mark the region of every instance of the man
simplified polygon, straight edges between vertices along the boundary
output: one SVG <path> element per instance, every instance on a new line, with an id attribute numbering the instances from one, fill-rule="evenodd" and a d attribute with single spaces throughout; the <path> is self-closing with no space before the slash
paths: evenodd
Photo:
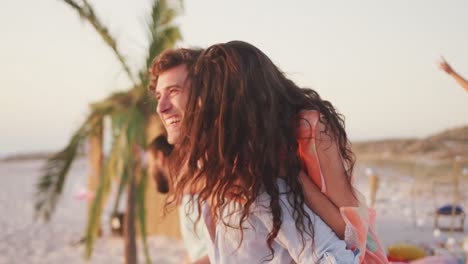
<path id="1" fill-rule="evenodd" d="M 187 79 L 189 71 L 201 53 L 201 49 L 182 49 L 168 50 L 164 52 L 154 60 L 149 70 L 150 74 L 150 82 L 148 89 L 153 92 L 158 102 L 157 108 L 157 112 L 167 132 L 167 141 L 171 144 L 178 144 L 180 137 L 180 125 L 185 113 L 185 109 L 189 93 L 189 84 Z M 206 241 L 201 240 L 201 223 L 194 228 L 194 223 L 198 217 L 198 209 L 190 206 L 190 194 L 181 201 L 179 209 L 182 235 L 188 254 L 189 259 L 186 261 L 197 261 L 194 263 L 208 263 Z"/>
<path id="2" fill-rule="evenodd" d="M 466 91 L 468 91 L 468 80 L 464 79 L 462 76 L 452 69 L 452 67 L 446 62 L 444 58 L 440 58 L 443 60 L 439 63 L 439 68 L 448 74 L 457 81 L 460 86 Z"/>

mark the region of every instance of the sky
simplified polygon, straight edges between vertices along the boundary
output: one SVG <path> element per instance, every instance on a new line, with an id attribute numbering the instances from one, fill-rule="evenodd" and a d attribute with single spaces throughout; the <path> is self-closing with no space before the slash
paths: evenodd
<path id="1" fill-rule="evenodd" d="M 289 77 L 301 86 L 315 89 L 324 99 L 331 101 L 346 118 L 346 128 L 352 141 L 398 138 L 423 138 L 447 129 L 468 125 L 468 93 L 458 86 L 454 80 L 438 69 L 437 62 L 442 54 L 462 76 L 468 77 L 468 1 L 402 0 L 319 1 L 314 0 L 294 1 L 265 0 L 248 1 L 191 0 L 184 3 L 184 12 L 176 21 L 182 31 L 183 39 L 177 47 L 207 47 L 212 44 L 234 40 L 250 42 L 266 53 Z M 129 82 L 114 55 L 89 25 L 78 17 L 75 11 L 59 0 L 3 0 L 0 15 L 0 156 L 29 152 L 54 151 L 62 148 L 87 115 L 89 103 L 101 100 L 109 94 L 129 87 Z M 119 47 L 135 72 L 144 64 L 147 46 L 145 27 L 151 4 L 151 0 L 89 0 L 98 15 L 117 39 Z"/>

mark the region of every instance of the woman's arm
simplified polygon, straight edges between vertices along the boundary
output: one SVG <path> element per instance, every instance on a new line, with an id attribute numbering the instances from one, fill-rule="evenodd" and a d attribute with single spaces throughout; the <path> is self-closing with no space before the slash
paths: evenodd
<path id="1" fill-rule="evenodd" d="M 325 183 L 328 197 L 336 207 L 355 207 L 359 206 L 359 202 L 353 192 L 350 180 L 346 174 L 341 154 L 336 140 L 334 136 L 331 136 L 325 133 L 325 126 L 320 122 L 317 123 L 316 138 L 316 149 L 319 162 Z"/>
<path id="2" fill-rule="evenodd" d="M 301 171 L 299 175 L 302 183 L 304 192 L 305 204 L 315 213 L 327 223 L 330 227 L 340 239 L 344 239 L 345 229 L 345 223 L 340 213 L 338 208 L 331 202 L 331 200 L 324 195 L 310 178 L 308 175 Z"/>
<path id="3" fill-rule="evenodd" d="M 324 133 L 325 127 L 321 122 L 317 122 L 316 139 L 316 149 L 319 162 L 327 190 L 328 197 L 323 194 L 315 183 L 312 181 L 310 176 L 301 171 L 299 176 L 303 185 L 305 200 L 305 204 L 314 212 L 324 220 L 337 235 L 339 238 L 344 239 L 345 234 L 346 224 L 343 219 L 339 210 L 340 207 L 359 206 L 359 202 L 353 193 L 351 185 L 347 178 L 337 143 L 332 137 Z"/>

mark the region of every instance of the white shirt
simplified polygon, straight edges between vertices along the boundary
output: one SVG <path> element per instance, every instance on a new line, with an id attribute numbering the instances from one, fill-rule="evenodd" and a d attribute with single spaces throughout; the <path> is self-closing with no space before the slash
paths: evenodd
<path id="1" fill-rule="evenodd" d="M 194 224 L 197 219 L 198 215 L 198 207 L 197 198 L 196 194 L 193 198 L 193 208 L 190 208 L 190 203 L 191 195 L 183 195 L 181 203 L 179 207 L 179 215 L 181 232 L 184 244 L 189 256 L 191 261 L 196 261 L 202 257 L 207 255 L 207 245 L 211 240 L 206 240 L 203 234 L 203 228 L 205 225 L 202 217 L 195 227 Z"/>
<path id="2" fill-rule="evenodd" d="M 305 246 L 295 226 L 295 220 L 292 215 L 292 208 L 288 203 L 286 194 L 279 195 L 282 212 L 282 224 L 278 234 L 273 242 L 274 256 L 272 257 L 266 241 L 269 233 L 272 228 L 272 217 L 269 207 L 270 197 L 265 193 L 260 195 L 251 208 L 251 214 L 243 227 L 243 239 L 241 244 L 241 231 L 235 228 L 229 227 L 220 222 L 216 224 L 215 234 L 210 235 L 207 226 L 211 221 L 208 204 L 203 205 L 202 212 L 205 224 L 203 233 L 206 241 L 213 241 L 208 246 L 208 253 L 211 263 L 239 263 L 243 264 L 258 263 L 322 263 L 359 263 L 359 251 L 355 255 L 351 250 L 347 250 L 345 242 L 339 239 L 333 231 L 321 219 L 305 206 L 304 208 L 311 218 L 314 232 L 314 246 L 312 246 L 312 239 L 308 234 L 304 233 Z M 223 213 L 223 220 L 235 227 L 238 225 L 241 214 L 240 205 L 233 202 L 229 205 L 229 213 Z M 284 193 L 286 189 L 286 184 L 283 180 L 279 180 L 280 193 Z M 303 219 L 306 226 L 307 220 Z"/>

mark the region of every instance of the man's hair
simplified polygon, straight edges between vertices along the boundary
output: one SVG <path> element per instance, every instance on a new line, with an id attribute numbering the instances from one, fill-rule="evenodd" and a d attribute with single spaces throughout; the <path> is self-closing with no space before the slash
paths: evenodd
<path id="1" fill-rule="evenodd" d="M 188 70 L 191 69 L 193 65 L 203 50 L 201 49 L 192 49 L 180 48 L 178 49 L 169 49 L 162 52 L 159 56 L 154 59 L 150 66 L 149 70 L 150 78 L 148 86 L 148 90 L 153 93 L 155 92 L 157 82 L 159 75 L 168 70 L 172 68 L 176 67 L 180 65 L 186 65 Z"/>
<path id="2" fill-rule="evenodd" d="M 313 238 L 313 228 L 311 220 L 304 208 L 304 195 L 298 175 L 302 164 L 298 154 L 298 140 L 296 136 L 296 128 L 301 121 L 300 112 L 304 110 L 316 110 L 321 113 L 320 121 L 326 128 L 324 133 L 336 140 L 341 155 L 349 167 L 347 176 L 349 181 L 354 161 L 344 127 L 343 117 L 337 113 L 331 103 L 322 99 L 314 90 L 301 88 L 285 76 L 275 64 L 259 49 L 248 43 L 236 41 L 211 46 L 203 52 L 190 73 L 191 87 L 181 128 L 181 142 L 170 165 L 177 178 L 175 189 L 175 200 L 179 200 L 187 188 L 202 185 L 201 191 L 197 189 L 199 206 L 207 200 L 212 200 L 212 210 L 215 218 L 222 220 L 223 210 L 230 210 L 226 203 L 230 197 L 238 198 L 244 202 L 238 227 L 241 233 L 243 224 L 251 214 L 251 207 L 263 190 L 271 197 L 270 206 L 273 224 L 267 239 L 268 246 L 274 255 L 272 244 L 278 233 L 282 224 L 281 193 L 277 181 L 283 178 L 288 187 L 287 193 L 297 229 L 304 243 L 306 234 Z M 182 170 L 180 164 L 186 164 Z"/>
<path id="3" fill-rule="evenodd" d="M 157 137 L 150 143 L 149 150 L 154 154 L 156 154 L 157 151 L 161 151 L 165 157 L 168 157 L 171 153 L 173 150 L 174 146 L 168 143 L 166 136 L 162 135 L 161 135 Z"/>

